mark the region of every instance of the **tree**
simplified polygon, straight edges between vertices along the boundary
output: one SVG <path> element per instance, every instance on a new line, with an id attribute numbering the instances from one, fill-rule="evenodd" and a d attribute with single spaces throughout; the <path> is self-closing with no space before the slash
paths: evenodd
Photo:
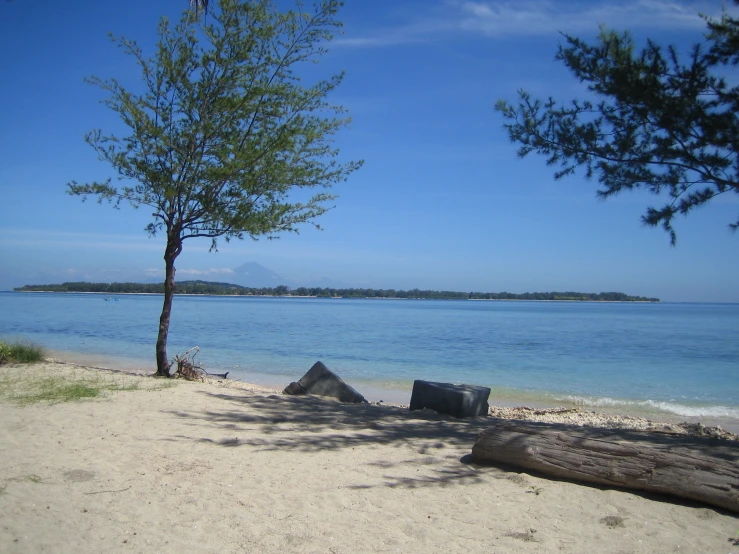
<path id="1" fill-rule="evenodd" d="M 648 226 L 661 225 L 669 234 L 672 246 L 677 242 L 672 220 L 678 214 L 684 215 L 722 194 L 739 192 L 739 87 L 729 85 L 723 75 L 739 63 L 739 20 L 724 12 L 720 20 L 705 19 L 709 29 L 705 44 L 695 44 L 686 63 L 680 62 L 676 47 L 663 48 L 651 41 L 637 54 L 630 34 L 603 30 L 594 45 L 564 34 L 567 46 L 560 45 L 556 59 L 563 62 L 597 99 L 560 104 L 550 97 L 547 101 L 533 100 L 527 92 L 520 90 L 517 106 L 500 99 L 495 108 L 501 112 L 511 141 L 519 145 L 518 153 L 522 158 L 532 152 L 545 156 L 549 165 L 559 165 L 554 178 L 559 179 L 583 167 L 588 178 L 596 176 L 601 186 L 597 194 L 604 199 L 625 190 L 642 188 L 656 195 L 667 195 L 666 203 L 661 208 L 649 207 L 641 220 Z M 729 226 L 733 231 L 739 227 L 738 220 Z"/>
<path id="2" fill-rule="evenodd" d="M 341 24 L 335 19 L 340 0 L 319 0 L 311 13 L 296 11 L 278 12 L 271 0 L 221 0 L 205 25 L 194 11 L 187 11 L 174 29 L 165 18 L 159 22 L 159 40 L 155 56 L 146 58 L 136 42 L 121 37 L 112 39 L 139 64 L 143 79 L 142 91 L 126 88 L 115 79 L 90 78 L 90 82 L 110 94 L 105 103 L 119 115 L 130 133 L 122 138 L 96 129 L 84 137 L 102 159 L 110 163 L 124 182 L 119 188 L 108 181 L 68 185 L 68 194 L 85 197 L 92 195 L 117 207 L 122 202 L 152 210 L 153 220 L 145 229 L 152 236 L 162 233 L 166 236 L 164 298 L 156 347 L 157 375 L 169 376 L 169 365 L 166 348 L 174 289 L 175 262 L 188 238 L 211 238 L 211 250 L 217 249 L 217 239 L 276 237 L 280 232 L 297 231 L 299 224 L 310 223 L 326 211 L 333 196 L 322 191 L 301 202 L 293 199 L 302 189 L 325 188 L 346 179 L 362 162 L 339 162 L 330 138 L 348 123 L 342 108 L 328 103 L 326 97 L 341 83 L 344 73 L 303 86 L 300 72 L 306 63 L 316 62 L 325 51 L 324 44 Z"/>

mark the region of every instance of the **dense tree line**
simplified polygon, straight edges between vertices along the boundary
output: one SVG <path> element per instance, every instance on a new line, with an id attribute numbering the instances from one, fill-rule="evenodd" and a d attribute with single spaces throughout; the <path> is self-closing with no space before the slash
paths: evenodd
<path id="1" fill-rule="evenodd" d="M 507 292 L 493 293 L 422 290 L 417 289 L 407 290 L 358 288 L 339 288 L 303 287 L 292 289 L 286 286 L 255 288 L 226 283 L 199 281 L 182 281 L 175 285 L 175 294 L 261 296 L 296 296 L 326 298 L 382 298 L 405 299 L 483 300 L 526 300 L 579 301 L 658 302 L 660 299 L 637 296 L 632 296 L 619 292 L 584 293 L 578 292 L 544 292 L 516 294 Z M 137 293 L 164 294 L 164 284 L 66 282 L 61 284 L 49 285 L 27 285 L 14 290 L 25 292 L 35 291 L 50 292 L 76 292 L 114 294 Z"/>

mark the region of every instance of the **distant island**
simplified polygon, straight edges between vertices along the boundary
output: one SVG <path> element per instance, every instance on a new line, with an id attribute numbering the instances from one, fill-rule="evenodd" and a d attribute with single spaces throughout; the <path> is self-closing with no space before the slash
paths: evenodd
<path id="1" fill-rule="evenodd" d="M 175 294 L 204 295 L 263 296 L 335 298 L 375 298 L 453 300 L 532 300 L 555 301 L 620 302 L 659 302 L 658 298 L 633 296 L 618 292 L 585 293 L 575 292 L 543 292 L 516 294 L 507 292 L 495 293 L 442 291 L 412 289 L 406 290 L 359 288 L 337 288 L 303 287 L 292 289 L 284 285 L 273 287 L 252 288 L 228 283 L 212 282 L 196 280 L 176 282 Z M 20 292 L 41 292 L 127 294 L 163 294 L 163 283 L 150 284 L 142 283 L 108 283 L 66 282 L 61 284 L 43 285 L 26 285 L 13 290 Z"/>

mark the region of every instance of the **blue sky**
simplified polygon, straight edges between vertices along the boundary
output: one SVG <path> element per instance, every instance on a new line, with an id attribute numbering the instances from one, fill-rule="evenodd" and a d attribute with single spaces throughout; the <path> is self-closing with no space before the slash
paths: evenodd
<path id="1" fill-rule="evenodd" d="M 236 241 L 221 245 L 218 253 L 209 253 L 207 240 L 187 242 L 177 264 L 177 277 L 228 281 L 229 271 L 249 260 L 263 264 L 297 285 L 318 283 L 327 278 L 347 286 L 519 292 L 556 290 L 619 291 L 677 301 L 739 301 L 739 236 L 727 231 L 739 212 L 737 197 L 722 198 L 677 221 L 678 247 L 672 248 L 665 232 L 640 225 L 640 214 L 660 199 L 641 193 L 627 193 L 606 202 L 595 200 L 596 185 L 580 175 L 556 182 L 540 157 L 517 158 L 493 106 L 498 97 L 513 100 L 519 87 L 537 96 L 568 100 L 582 94 L 582 88 L 554 58 L 561 31 L 589 39 L 597 33 L 599 23 L 685 49 L 700 39 L 705 26 L 696 13 L 719 14 L 721 0 L 687 1 L 648 0 L 564 2 L 537 0 L 347 0 L 340 14 L 345 26 L 320 64 L 312 68 L 318 78 L 346 69 L 346 79 L 331 100 L 346 106 L 354 122 L 336 138 L 344 159 L 365 159 L 365 167 L 335 189 L 337 206 L 319 220 L 324 230 L 305 229 L 275 241 Z M 102 92 L 82 81 L 85 76 L 114 77 L 135 87 L 140 76 L 134 63 L 107 40 L 107 32 L 134 38 L 150 53 L 159 15 L 176 19 L 187 0 L 130 0 L 126 2 L 15 0 L 0 2 L 0 46 L 4 53 L 0 116 L 0 291 L 31 283 L 49 283 L 67 280 L 124 281 L 162 275 L 163 238 L 148 238 L 143 229 L 150 219 L 144 210 L 113 209 L 66 195 L 66 182 L 107 178 L 114 174 L 82 139 L 91 128 L 115 129 L 117 117 L 101 104 Z"/>

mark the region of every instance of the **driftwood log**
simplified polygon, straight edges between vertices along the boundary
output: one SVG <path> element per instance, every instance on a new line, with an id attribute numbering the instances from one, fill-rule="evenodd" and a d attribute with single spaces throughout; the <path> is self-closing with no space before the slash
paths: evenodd
<path id="1" fill-rule="evenodd" d="M 480 434 L 473 448 L 471 458 L 476 463 L 497 463 L 534 470 L 547 475 L 570 480 L 648 491 L 699 501 L 739 513 L 739 446 L 737 442 L 681 435 L 587 428 L 569 425 L 500 420 Z"/>

